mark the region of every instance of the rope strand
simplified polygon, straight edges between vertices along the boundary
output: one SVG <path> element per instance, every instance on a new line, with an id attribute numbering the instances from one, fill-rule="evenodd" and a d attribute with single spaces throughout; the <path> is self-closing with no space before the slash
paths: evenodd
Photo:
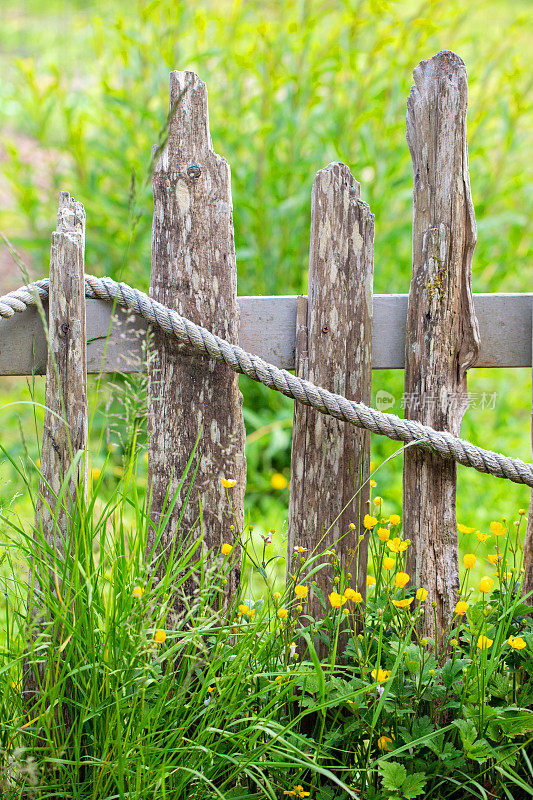
<path id="1" fill-rule="evenodd" d="M 533 487 L 533 466 L 524 462 L 477 446 L 446 431 L 438 431 L 414 421 L 387 414 L 328 391 L 275 366 L 213 334 L 125 283 L 118 283 L 107 277 L 101 278 L 87 275 L 85 279 L 86 297 L 114 302 L 142 317 L 182 343 L 187 344 L 198 352 L 262 384 L 323 413 L 393 440 L 410 443 L 479 471 Z M 48 298 L 49 288 L 48 278 L 23 287 L 0 298 L 0 318 L 8 318 Z"/>

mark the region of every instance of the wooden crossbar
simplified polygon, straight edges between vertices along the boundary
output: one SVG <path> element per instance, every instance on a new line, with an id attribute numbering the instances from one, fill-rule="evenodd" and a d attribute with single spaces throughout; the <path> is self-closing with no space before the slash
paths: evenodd
<path id="1" fill-rule="evenodd" d="M 533 293 L 511 294 L 474 294 L 475 313 L 478 319 L 481 339 L 480 356 L 475 367 L 530 367 L 532 363 L 532 329 Z M 113 315 L 115 320 L 111 326 L 112 306 L 104 301 L 87 300 L 87 360 L 89 373 L 136 372 L 143 368 L 142 346 L 146 333 L 146 322 L 116 308 Z M 297 296 L 274 296 L 248 297 L 239 297 L 240 314 L 240 343 L 242 347 L 281 368 L 294 370 Z M 40 318 L 36 310 L 31 309 L 8 320 L 0 319 L 0 376 L 43 374 L 46 369 L 46 343 Z M 408 295 L 374 295 L 373 312 L 373 369 L 404 369 L 405 328 Z"/>

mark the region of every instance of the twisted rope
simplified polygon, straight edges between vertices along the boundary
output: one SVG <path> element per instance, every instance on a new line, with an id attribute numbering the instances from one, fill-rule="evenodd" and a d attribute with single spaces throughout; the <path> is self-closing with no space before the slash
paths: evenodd
<path id="1" fill-rule="evenodd" d="M 533 466 L 524 462 L 474 445 L 445 431 L 438 431 L 414 421 L 383 413 L 360 403 L 348 400 L 274 366 L 213 334 L 134 288 L 106 277 L 85 276 L 86 297 L 114 302 L 142 317 L 182 343 L 248 377 L 325 414 L 397 441 L 411 443 L 481 472 L 533 487 Z M 48 278 L 28 285 L 0 298 L 0 317 L 8 318 L 48 298 L 49 286 Z"/>

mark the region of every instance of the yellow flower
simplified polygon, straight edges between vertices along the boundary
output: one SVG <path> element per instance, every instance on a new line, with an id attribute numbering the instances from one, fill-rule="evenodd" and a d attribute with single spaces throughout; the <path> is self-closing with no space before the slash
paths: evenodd
<path id="1" fill-rule="evenodd" d="M 275 600 L 277 600 L 281 598 L 281 596 L 280 592 L 274 592 L 273 595 L 272 595 Z"/>
<path id="2" fill-rule="evenodd" d="M 155 631 L 154 638 L 156 642 L 156 643 L 161 644 L 165 642 L 167 637 L 167 636 L 166 632 L 162 629 L 158 629 Z"/>
<path id="3" fill-rule="evenodd" d="M 493 640 L 484 635 L 483 635 L 478 638 L 477 644 L 478 648 L 483 649 L 487 649 L 493 644 Z"/>
<path id="4" fill-rule="evenodd" d="M 223 543 L 221 549 L 222 554 L 225 556 L 229 555 L 232 552 L 233 548 L 230 544 L 226 543 Z"/>
<path id="5" fill-rule="evenodd" d="M 384 569 L 389 570 L 391 570 L 394 566 L 396 562 L 394 558 L 386 556 L 384 556 L 383 561 L 383 565 Z"/>
<path id="6" fill-rule="evenodd" d="M 413 597 L 409 597 L 411 598 L 407 598 L 400 600 L 395 600 L 393 601 L 393 605 L 400 608 L 408 608 L 412 603 L 414 599 Z"/>
<path id="7" fill-rule="evenodd" d="M 378 743 L 378 748 L 383 751 L 387 751 L 391 748 L 389 748 L 389 744 L 394 740 L 390 737 L 385 736 L 381 736 L 378 740 L 377 745 Z"/>
<path id="8" fill-rule="evenodd" d="M 365 528 L 370 529 L 374 528 L 378 521 L 376 517 L 366 514 L 363 523 Z"/>
<path id="9" fill-rule="evenodd" d="M 366 581 L 366 585 L 369 586 L 375 585 L 376 584 L 376 580 L 374 576 L 370 575 L 367 575 Z"/>
<path id="10" fill-rule="evenodd" d="M 303 585 L 299 584 L 295 586 L 294 592 L 296 596 L 300 598 L 307 597 L 308 593 L 308 587 Z"/>
<path id="11" fill-rule="evenodd" d="M 468 603 L 464 601 L 458 601 L 455 607 L 455 614 L 460 615 L 461 615 L 465 614 L 469 607 Z"/>
<path id="12" fill-rule="evenodd" d="M 384 542 L 388 540 L 390 536 L 390 531 L 388 528 L 380 527 L 377 530 L 377 534 L 380 540 L 380 541 Z"/>
<path id="13" fill-rule="evenodd" d="M 483 593 L 489 593 L 494 583 L 493 579 L 489 577 L 484 577 L 480 582 L 478 586 L 479 591 Z"/>
<path id="14" fill-rule="evenodd" d="M 227 479 L 223 477 L 219 479 L 223 487 L 228 489 L 231 488 L 235 487 L 235 486 L 237 482 L 235 479 Z"/>
<path id="15" fill-rule="evenodd" d="M 458 523 L 457 527 L 459 532 L 463 534 L 469 534 L 474 532 L 475 528 L 468 527 L 464 525 Z"/>
<path id="16" fill-rule="evenodd" d="M 518 512 L 520 516 L 524 516 L 526 513 L 525 509 L 519 509 L 519 511 Z"/>
<path id="17" fill-rule="evenodd" d="M 252 620 L 255 615 L 256 611 L 255 608 L 253 609 L 249 609 L 246 613 Z"/>
<path id="18" fill-rule="evenodd" d="M 393 552 L 397 553 L 404 552 L 407 548 L 409 544 L 409 541 L 402 541 L 399 537 L 395 537 L 394 539 L 387 541 L 387 547 Z"/>
<path id="19" fill-rule="evenodd" d="M 468 569 L 470 569 L 474 567 L 476 563 L 477 559 L 475 555 L 476 554 L 469 553 L 464 555 L 463 560 L 464 566 Z"/>
<path id="20" fill-rule="evenodd" d="M 490 524 L 490 529 L 493 534 L 497 536 L 505 535 L 507 532 L 506 528 L 499 522 L 492 521 Z"/>
<path id="21" fill-rule="evenodd" d="M 372 461 L 370 461 L 370 472 L 373 472 L 375 469 L 375 463 Z"/>
<path id="22" fill-rule="evenodd" d="M 140 586 L 135 586 L 133 590 L 132 595 L 137 598 L 141 598 L 145 592 L 145 588 Z"/>
<path id="23" fill-rule="evenodd" d="M 383 503 L 383 499 L 379 496 L 376 496 L 373 501 L 375 506 L 379 506 Z"/>
<path id="24" fill-rule="evenodd" d="M 355 530 L 356 528 L 356 526 L 352 521 L 348 526 L 350 530 Z"/>
<path id="25" fill-rule="evenodd" d="M 294 552 L 298 553 L 299 555 L 303 555 L 306 551 L 307 553 L 307 549 L 300 546 L 294 548 Z"/>
<path id="26" fill-rule="evenodd" d="M 390 523 L 394 526 L 400 524 L 401 519 L 399 515 L 395 514 L 391 514 L 390 517 Z"/>
<path id="27" fill-rule="evenodd" d="M 247 604 L 240 604 L 238 607 L 239 614 L 243 615 L 248 613 L 249 612 L 249 608 Z"/>
<path id="28" fill-rule="evenodd" d="M 372 479 L 371 479 L 369 483 L 371 488 L 375 488 L 377 485 L 376 481 Z"/>
<path id="29" fill-rule="evenodd" d="M 347 600 L 347 596 L 342 596 L 336 592 L 331 592 L 328 597 L 330 603 L 332 607 L 336 608 L 340 608 Z"/>
<path id="30" fill-rule="evenodd" d="M 277 613 L 277 617 L 281 620 L 283 620 L 287 619 L 288 615 L 288 610 L 285 608 L 280 608 Z"/>
<path id="31" fill-rule="evenodd" d="M 490 535 L 484 532 L 478 531 L 477 530 L 476 537 L 480 543 L 484 543 L 486 541 L 490 538 Z"/>
<path id="32" fill-rule="evenodd" d="M 344 595 L 347 599 L 356 603 L 362 603 L 363 599 L 361 594 L 351 588 L 347 588 L 344 593 Z"/>
<path id="33" fill-rule="evenodd" d="M 91 471 L 91 473 L 93 481 L 98 481 L 98 478 L 99 480 L 101 474 L 101 470 L 100 469 L 95 467 Z"/>
<path id="34" fill-rule="evenodd" d="M 516 637 L 512 635 L 508 638 L 508 644 L 514 649 L 523 649 L 526 647 L 526 643 L 524 639 L 520 637 Z"/>
<path id="35" fill-rule="evenodd" d="M 428 595 L 428 590 L 424 588 L 419 588 L 416 593 L 416 598 L 420 601 L 425 601 Z"/>
<path id="36" fill-rule="evenodd" d="M 490 564 L 495 565 L 499 562 L 498 561 L 502 559 L 502 555 L 500 554 L 490 554 L 487 556 L 487 560 L 488 560 Z"/>
<path id="37" fill-rule="evenodd" d="M 404 588 L 409 581 L 410 577 L 407 573 L 403 572 L 398 572 L 395 577 L 395 586 L 398 588 Z"/>
<path id="38" fill-rule="evenodd" d="M 286 478 L 283 474 L 279 473 L 274 473 L 271 478 L 271 485 L 274 489 L 278 490 L 282 490 L 286 488 L 288 484 L 288 482 Z"/>
<path id="39" fill-rule="evenodd" d="M 211 686 L 210 686 L 206 688 L 207 693 L 211 693 L 215 691 L 215 687 Z"/>
<path id="40" fill-rule="evenodd" d="M 379 669 L 374 669 L 371 673 L 372 678 L 376 681 L 381 683 L 388 679 L 391 674 L 391 670 L 385 670 L 378 668 Z"/>

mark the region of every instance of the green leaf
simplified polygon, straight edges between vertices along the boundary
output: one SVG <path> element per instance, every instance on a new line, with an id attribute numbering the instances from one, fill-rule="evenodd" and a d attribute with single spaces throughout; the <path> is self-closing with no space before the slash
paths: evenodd
<path id="1" fill-rule="evenodd" d="M 408 800 L 416 797 L 424 792 L 424 787 L 426 783 L 426 777 L 424 773 L 414 773 L 407 776 L 401 788 L 402 797 L 406 798 Z"/>
<path id="2" fill-rule="evenodd" d="M 384 788 L 393 791 L 401 788 L 407 776 L 406 768 L 398 762 L 387 761 L 380 764 L 380 771 L 382 778 Z"/>

